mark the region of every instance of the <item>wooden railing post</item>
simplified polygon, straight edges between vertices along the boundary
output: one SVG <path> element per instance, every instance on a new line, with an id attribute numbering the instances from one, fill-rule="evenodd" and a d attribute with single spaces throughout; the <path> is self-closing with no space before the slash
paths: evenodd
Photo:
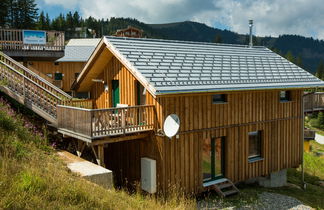
<path id="1" fill-rule="evenodd" d="M 123 109 L 125 108 L 121 109 L 121 125 L 123 132 L 124 135 L 126 131 L 125 125 L 126 127 L 126 121 L 125 117 L 126 119 L 125 114 L 125 109 Z"/>

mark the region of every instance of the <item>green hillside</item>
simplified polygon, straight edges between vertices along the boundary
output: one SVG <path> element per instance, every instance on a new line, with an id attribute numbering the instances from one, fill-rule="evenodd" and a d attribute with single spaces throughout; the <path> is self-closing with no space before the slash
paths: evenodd
<path id="1" fill-rule="evenodd" d="M 165 202 L 164 200 L 157 198 L 143 195 L 139 193 L 128 193 L 123 190 L 107 190 L 101 187 L 91 183 L 68 171 L 63 162 L 59 159 L 54 150 L 48 143 L 47 130 L 42 123 L 43 122 L 29 111 L 20 106 L 13 109 L 10 104 L 0 96 L 0 198 L 0 209 L 194 209 L 195 204 L 194 200 L 173 196 Z M 24 114 L 25 115 L 17 114 L 17 108 Z"/>

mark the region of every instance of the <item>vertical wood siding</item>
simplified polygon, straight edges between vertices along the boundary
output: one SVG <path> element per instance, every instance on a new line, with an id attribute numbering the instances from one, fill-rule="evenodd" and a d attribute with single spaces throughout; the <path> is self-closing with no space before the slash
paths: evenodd
<path id="1" fill-rule="evenodd" d="M 54 75 L 56 72 L 63 73 L 64 75 L 62 81 L 63 79 L 63 87 L 62 89 L 66 92 L 70 92 L 71 90 L 71 86 L 75 79 L 75 73 L 80 73 L 85 63 L 83 62 L 62 62 L 57 64 L 56 66 L 54 62 L 42 61 L 31 61 L 33 62 L 29 62 L 31 67 L 45 74 L 52 74 L 52 79 L 54 79 Z"/>
<path id="2" fill-rule="evenodd" d="M 301 110 L 302 97 L 302 90 L 291 90 L 292 101 L 284 103 L 279 102 L 279 90 L 271 90 L 267 91 L 244 91 L 227 93 L 227 104 L 212 104 L 212 94 L 187 94 L 153 97 L 147 91 L 146 98 L 146 103 L 155 105 L 157 114 L 158 128 L 162 129 L 163 122 L 167 115 L 174 113 L 178 115 L 181 122 L 179 139 L 174 138 L 170 139 L 154 135 L 149 139 L 124 142 L 109 144 L 106 154 L 106 165 L 115 172 L 116 181 L 122 184 L 140 181 L 140 158 L 146 156 L 157 160 L 157 178 L 159 191 L 168 191 L 171 185 L 180 188 L 185 192 L 192 193 L 203 191 L 202 184 L 202 141 L 207 138 L 225 136 L 225 176 L 236 182 L 259 176 L 264 176 L 284 168 L 297 167 L 301 161 L 301 131 L 301 126 L 303 114 Z M 132 75 L 116 58 L 112 58 L 109 62 L 100 76 L 109 86 L 108 94 L 103 92 L 103 84 L 99 83 L 94 84 L 91 89 L 92 98 L 96 100 L 97 108 L 111 107 L 111 79 L 119 80 L 120 88 L 120 102 L 134 106 L 136 102 L 135 79 Z M 263 139 L 262 150 L 263 160 L 252 163 L 248 163 L 248 132 L 262 130 Z"/>

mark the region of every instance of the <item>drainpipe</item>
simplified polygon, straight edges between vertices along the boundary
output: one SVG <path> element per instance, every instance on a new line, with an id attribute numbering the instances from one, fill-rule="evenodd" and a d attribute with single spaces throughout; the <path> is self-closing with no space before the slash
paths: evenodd
<path id="1" fill-rule="evenodd" d="M 305 191 L 306 189 L 306 184 L 304 178 L 304 131 L 305 127 L 304 123 L 305 119 L 304 106 L 304 91 L 302 92 L 303 96 L 302 94 L 302 99 L 301 112 L 303 117 L 302 118 L 302 124 L 301 122 L 302 132 L 301 142 L 302 148 L 302 161 L 301 165 L 302 169 L 302 187 Z"/>
<path id="2" fill-rule="evenodd" d="M 302 121 L 302 139 L 301 137 L 302 145 L 302 161 L 301 165 L 302 169 L 302 186 L 305 191 L 307 186 L 307 185 L 304 178 L 305 177 L 304 174 L 305 173 L 304 168 L 304 131 L 305 127 L 304 123 L 305 119 L 304 106 L 304 97 L 310 95 L 314 94 L 314 92 L 313 92 L 309 94 L 304 94 L 304 93 L 303 91 L 302 100 L 301 111 L 303 116 Z M 315 92 L 317 92 L 317 88 L 315 88 Z"/>

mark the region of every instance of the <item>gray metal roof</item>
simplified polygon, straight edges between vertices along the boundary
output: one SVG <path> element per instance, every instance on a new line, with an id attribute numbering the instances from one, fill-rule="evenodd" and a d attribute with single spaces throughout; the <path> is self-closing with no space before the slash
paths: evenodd
<path id="1" fill-rule="evenodd" d="M 138 71 L 156 89 L 156 94 L 186 92 L 235 90 L 254 89 L 298 88 L 324 86 L 324 82 L 280 56 L 265 47 L 256 47 L 250 48 L 244 45 L 232 45 L 194 42 L 147 39 L 142 39 L 114 37 L 106 37 L 106 39 L 112 46 L 116 52 L 129 61 L 134 69 Z"/>
<path id="2" fill-rule="evenodd" d="M 86 62 L 89 58 L 97 45 L 99 43 L 100 39 L 71 39 L 65 47 L 64 56 L 56 61 L 57 62 Z"/>

